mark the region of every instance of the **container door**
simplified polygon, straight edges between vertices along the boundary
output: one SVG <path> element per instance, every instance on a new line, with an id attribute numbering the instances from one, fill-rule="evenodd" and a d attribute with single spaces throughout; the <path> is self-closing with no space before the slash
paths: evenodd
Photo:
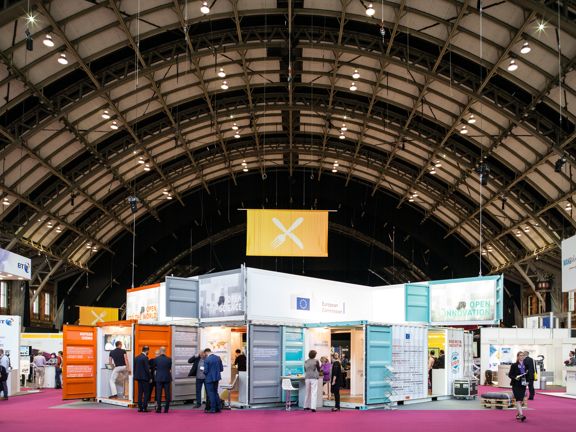
<path id="1" fill-rule="evenodd" d="M 199 318 L 198 309 L 198 281 L 184 278 L 172 277 L 166 277 L 165 283 L 166 287 L 166 317 L 191 318 Z"/>
<path id="2" fill-rule="evenodd" d="M 430 319 L 429 306 L 429 288 L 427 285 L 405 284 L 406 321 L 411 322 L 422 322 L 429 323 Z"/>
<path id="3" fill-rule="evenodd" d="M 172 352 L 171 335 L 171 326 L 143 325 L 137 324 L 135 327 L 135 333 L 134 352 L 135 356 L 141 354 L 143 346 L 149 346 L 150 350 L 148 355 L 149 359 L 153 359 L 155 356 L 155 351 L 160 349 L 162 346 L 166 347 L 166 356 L 171 357 Z M 136 402 L 138 393 L 137 381 L 134 381 L 134 392 L 133 394 L 134 402 Z M 150 401 L 155 400 L 155 389 L 151 389 Z M 172 375 L 174 375 L 174 363 L 173 361 L 172 371 Z"/>
<path id="4" fill-rule="evenodd" d="M 304 374 L 304 337 L 303 328 L 283 327 L 283 357 L 282 376 Z M 298 392 L 291 392 L 291 400 L 295 402 L 298 398 Z M 299 380 L 293 380 L 291 384 L 295 387 L 299 386 Z M 285 402 L 285 392 L 282 390 L 282 401 Z"/>
<path id="5" fill-rule="evenodd" d="M 391 383 L 389 370 L 386 366 L 392 366 L 392 331 L 391 327 L 384 327 L 367 325 L 365 339 L 365 356 L 366 360 L 365 369 L 365 404 L 374 404 L 390 402 L 389 396 L 391 391 Z"/>
<path id="6" fill-rule="evenodd" d="M 196 398 L 196 377 L 187 377 L 193 365 L 188 363 L 188 359 L 196 355 L 198 351 L 198 327 L 186 327 L 174 326 L 172 329 L 172 353 L 173 365 L 172 374 L 173 378 L 172 387 L 172 400 L 190 400 Z"/>
<path id="7" fill-rule="evenodd" d="M 249 363 L 249 404 L 255 404 L 277 402 L 281 402 L 281 383 L 279 378 L 281 374 L 281 356 L 282 334 L 280 326 L 271 326 L 249 325 L 249 351 L 251 360 Z"/>
<path id="8" fill-rule="evenodd" d="M 92 398 L 96 398 L 96 385 L 97 331 L 96 327 L 88 326 L 77 326 L 63 325 L 63 347 L 64 363 L 62 372 L 63 384 L 63 400 L 71 399 Z"/>

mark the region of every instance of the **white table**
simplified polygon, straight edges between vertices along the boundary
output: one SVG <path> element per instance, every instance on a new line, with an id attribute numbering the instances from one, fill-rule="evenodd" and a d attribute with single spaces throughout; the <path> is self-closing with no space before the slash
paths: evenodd
<path id="1" fill-rule="evenodd" d="M 304 404 L 306 392 L 305 377 L 303 374 L 302 376 L 281 376 L 280 379 L 299 380 L 299 402 L 298 406 L 303 408 Z M 323 378 L 319 376 L 318 380 L 317 397 L 317 407 L 323 407 L 323 393 L 322 395 Z"/>
<path id="2" fill-rule="evenodd" d="M 576 396 L 576 367 L 566 367 L 566 394 Z"/>
<path id="3" fill-rule="evenodd" d="M 453 389 L 448 390 L 447 388 L 446 369 L 432 369 L 432 395 L 448 395 L 453 393 Z"/>
<path id="4" fill-rule="evenodd" d="M 44 387 L 47 388 L 54 388 L 56 387 L 55 382 L 55 367 L 53 366 L 46 365 L 44 368 Z"/>

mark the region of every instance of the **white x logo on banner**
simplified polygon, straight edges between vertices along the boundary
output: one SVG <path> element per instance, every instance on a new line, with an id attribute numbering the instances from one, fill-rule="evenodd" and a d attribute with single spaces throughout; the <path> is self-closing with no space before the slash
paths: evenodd
<path id="1" fill-rule="evenodd" d="M 108 311 L 102 311 L 99 317 L 97 314 L 93 311 L 95 310 L 91 310 L 92 314 L 96 317 L 96 320 L 95 320 L 90 324 L 93 325 L 100 321 L 103 322 L 104 322 L 103 317 L 106 316 L 107 312 Z"/>
<path id="2" fill-rule="evenodd" d="M 291 232 L 296 228 L 303 222 L 303 218 L 300 217 L 292 224 L 288 230 L 284 227 L 282 223 L 276 218 L 272 218 L 273 223 L 283 232 L 283 234 L 279 234 L 273 241 L 270 246 L 275 249 L 285 242 L 286 236 L 290 237 L 301 249 L 303 249 L 303 245 L 301 241 Z"/>

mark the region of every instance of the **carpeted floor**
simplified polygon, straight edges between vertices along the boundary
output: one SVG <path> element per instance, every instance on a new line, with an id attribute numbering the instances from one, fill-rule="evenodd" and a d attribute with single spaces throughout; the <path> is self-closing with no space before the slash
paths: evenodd
<path id="1" fill-rule="evenodd" d="M 343 431 L 355 430 L 366 431 L 438 432 L 531 431 L 573 431 L 576 401 L 537 394 L 536 399 L 528 402 L 530 409 L 526 411 L 527 421 L 523 423 L 516 421 L 514 409 L 506 411 L 487 409 L 478 409 L 479 400 L 461 401 L 449 400 L 410 405 L 406 405 L 395 411 L 373 410 L 346 410 L 334 413 L 325 409 L 314 413 L 302 410 L 287 412 L 281 409 L 259 410 L 235 410 L 213 415 L 208 415 L 199 410 L 192 409 L 192 405 L 185 405 L 166 414 L 140 413 L 136 410 L 96 404 L 98 409 L 94 409 L 94 404 L 77 401 L 61 401 L 61 391 L 48 389 L 41 393 L 12 398 L 7 401 L 0 401 L 0 426 L 6 431 L 21 431 L 33 429 L 42 424 L 54 426 L 59 432 L 94 431 L 100 432 L 111 427 L 119 427 L 125 432 L 154 429 L 161 430 L 188 430 L 205 426 L 209 428 L 223 428 L 237 432 L 269 431 L 292 432 L 297 428 L 316 430 Z M 492 388 L 481 387 L 480 393 L 495 390 Z M 69 409 L 50 409 L 69 405 Z"/>

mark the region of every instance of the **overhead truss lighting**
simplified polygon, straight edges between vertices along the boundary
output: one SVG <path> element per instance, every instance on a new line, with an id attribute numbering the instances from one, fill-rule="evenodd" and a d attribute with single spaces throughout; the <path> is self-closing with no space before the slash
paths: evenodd
<path id="1" fill-rule="evenodd" d="M 373 16 L 375 13 L 375 8 L 374 10 L 373 6 L 371 2 L 366 10 L 366 14 L 369 16 Z"/>
<path id="2" fill-rule="evenodd" d="M 54 42 L 52 38 L 49 34 L 46 34 L 44 39 L 43 42 L 44 45 L 49 47 L 53 47 L 54 46 Z"/>
<path id="3" fill-rule="evenodd" d="M 208 14 L 210 11 L 209 5 L 208 7 L 206 0 L 202 5 L 200 9 L 200 11 L 204 14 Z"/>

